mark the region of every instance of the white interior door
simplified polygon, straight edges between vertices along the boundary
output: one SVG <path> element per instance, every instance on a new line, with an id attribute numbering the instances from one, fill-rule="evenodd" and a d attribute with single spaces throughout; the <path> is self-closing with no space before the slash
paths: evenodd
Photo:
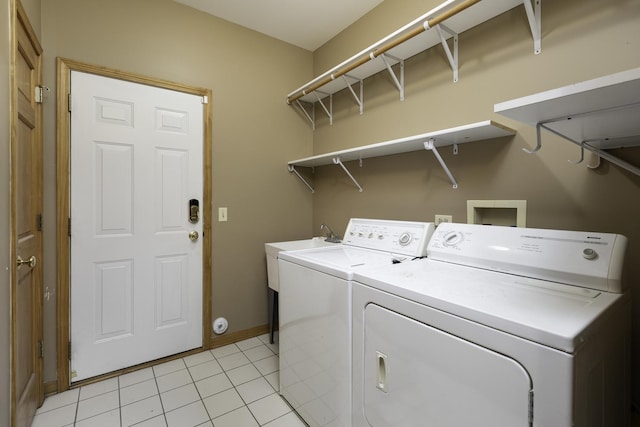
<path id="1" fill-rule="evenodd" d="M 202 205 L 203 182 L 202 149 L 203 145 L 202 98 L 195 95 L 74 71 L 71 79 L 71 382 L 80 380 L 199 347 L 202 343 L 202 240 L 189 235 L 194 232 L 202 234 L 202 220 L 193 223 L 189 221 L 191 199 Z"/>

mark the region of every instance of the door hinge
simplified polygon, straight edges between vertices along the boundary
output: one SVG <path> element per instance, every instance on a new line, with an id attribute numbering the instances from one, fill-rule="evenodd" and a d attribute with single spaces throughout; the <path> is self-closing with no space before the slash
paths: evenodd
<path id="1" fill-rule="evenodd" d="M 48 87 L 40 85 L 39 85 L 35 87 L 35 102 L 41 104 L 44 102 L 44 91 L 51 91 Z"/>
<path id="2" fill-rule="evenodd" d="M 68 235 L 70 238 L 71 234 L 71 220 L 69 216 L 68 221 Z"/>
<path id="3" fill-rule="evenodd" d="M 68 112 L 71 112 L 71 95 L 69 92 L 68 97 Z"/>
<path id="4" fill-rule="evenodd" d="M 208 101 L 208 96 L 203 96 L 202 99 L 202 104 L 208 104 L 209 100 Z"/>
<path id="5" fill-rule="evenodd" d="M 40 339 L 37 343 L 37 350 L 36 348 L 38 358 L 43 359 L 44 355 L 43 350 L 43 343 Z"/>
<path id="6" fill-rule="evenodd" d="M 36 217 L 36 227 L 38 231 L 42 231 L 43 227 L 43 221 L 42 214 L 38 214 Z"/>
<path id="7" fill-rule="evenodd" d="M 71 349 L 72 349 L 71 345 L 71 341 L 69 341 L 68 344 L 68 360 L 70 361 L 72 360 L 71 353 Z"/>
<path id="8" fill-rule="evenodd" d="M 529 425 L 532 426 L 533 424 L 534 412 L 534 394 L 533 390 L 529 390 L 529 412 L 528 416 L 529 420 Z"/>

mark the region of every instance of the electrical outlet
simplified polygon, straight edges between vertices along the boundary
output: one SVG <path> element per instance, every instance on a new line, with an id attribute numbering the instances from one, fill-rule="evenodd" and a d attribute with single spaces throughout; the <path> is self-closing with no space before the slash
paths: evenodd
<path id="1" fill-rule="evenodd" d="M 221 222 L 225 222 L 228 220 L 227 211 L 227 207 L 220 207 L 218 213 L 218 221 Z"/>
<path id="2" fill-rule="evenodd" d="M 452 221 L 452 215 L 444 215 L 436 214 L 435 217 L 435 226 L 437 226 L 442 223 L 446 222 L 451 223 Z"/>

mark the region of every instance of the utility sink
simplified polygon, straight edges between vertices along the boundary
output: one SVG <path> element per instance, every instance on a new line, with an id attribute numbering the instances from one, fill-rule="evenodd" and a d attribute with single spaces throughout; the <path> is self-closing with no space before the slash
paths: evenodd
<path id="1" fill-rule="evenodd" d="M 336 243 L 326 242 L 324 237 L 314 237 L 310 239 L 291 241 L 269 243 L 265 243 L 265 249 L 267 260 L 268 286 L 272 289 L 277 292 L 279 291 L 278 253 L 282 251 L 286 251 L 308 249 L 325 246 L 336 245 Z"/>

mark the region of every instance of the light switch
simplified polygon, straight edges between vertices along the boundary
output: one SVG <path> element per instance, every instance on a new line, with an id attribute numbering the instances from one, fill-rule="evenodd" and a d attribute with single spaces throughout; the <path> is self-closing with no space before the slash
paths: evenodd
<path id="1" fill-rule="evenodd" d="M 228 220 L 227 211 L 227 207 L 220 207 L 218 211 L 218 221 L 221 222 L 225 222 Z"/>

